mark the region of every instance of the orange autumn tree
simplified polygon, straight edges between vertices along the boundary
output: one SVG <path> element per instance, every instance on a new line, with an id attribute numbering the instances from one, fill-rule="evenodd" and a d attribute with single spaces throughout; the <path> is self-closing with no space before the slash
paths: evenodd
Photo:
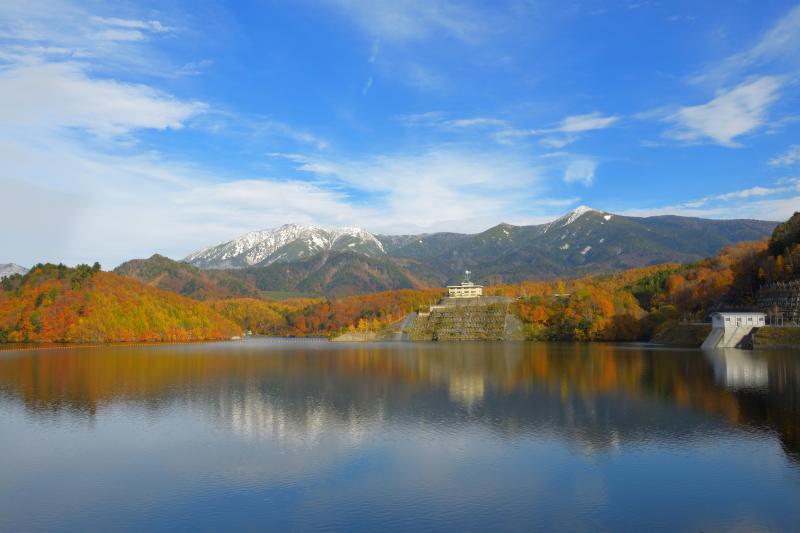
<path id="1" fill-rule="evenodd" d="M 241 333 L 241 327 L 197 302 L 173 293 L 146 286 L 136 281 L 108 272 L 101 272 L 98 263 L 93 267 L 84 264 L 72 269 L 61 265 L 44 264 L 35 266 L 28 274 L 4 280 L 0 294 L 0 342 L 104 342 L 181 341 L 224 339 Z"/>

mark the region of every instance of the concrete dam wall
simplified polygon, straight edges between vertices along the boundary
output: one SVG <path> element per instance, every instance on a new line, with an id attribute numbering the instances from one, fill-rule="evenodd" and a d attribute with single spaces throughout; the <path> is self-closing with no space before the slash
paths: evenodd
<path id="1" fill-rule="evenodd" d="M 415 318 L 411 327 L 410 340 L 424 341 L 437 340 L 443 341 L 458 340 L 513 340 L 521 338 L 522 325 L 519 320 L 508 312 L 511 300 L 506 298 L 494 297 L 482 297 L 480 298 L 445 298 L 438 305 L 432 306 L 429 313 L 421 313 Z"/>

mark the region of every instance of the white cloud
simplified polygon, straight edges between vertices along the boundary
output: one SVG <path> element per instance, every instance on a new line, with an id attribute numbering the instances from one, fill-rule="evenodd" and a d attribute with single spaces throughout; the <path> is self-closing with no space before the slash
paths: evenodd
<path id="1" fill-rule="evenodd" d="M 597 163 L 590 160 L 578 160 L 570 162 L 565 171 L 564 180 L 567 184 L 578 183 L 588 186 L 592 185 L 594 180 Z"/>
<path id="2" fill-rule="evenodd" d="M 102 66 L 104 70 L 117 70 L 127 73 L 134 71 L 163 76 L 174 76 L 174 65 L 170 65 L 144 45 L 148 42 L 167 37 L 178 29 L 164 25 L 160 20 L 130 19 L 97 16 L 87 10 L 87 4 L 66 0 L 29 0 L 25 2 L 0 2 L 0 62 L 7 62 L 13 65 L 41 62 L 51 58 L 57 49 L 65 59 L 91 60 L 95 67 Z"/>
<path id="3" fill-rule="evenodd" d="M 396 232 L 418 228 L 444 228 L 464 230 L 479 230 L 515 214 L 523 198 L 537 198 L 542 189 L 543 181 L 538 169 L 527 160 L 506 153 L 465 151 L 449 149 L 434 149 L 421 153 L 374 156 L 356 160 L 322 160 L 309 157 L 298 164 L 298 169 L 357 191 L 362 200 L 354 198 L 354 204 L 363 201 L 376 210 L 372 213 L 366 212 L 357 217 L 369 228 L 380 231 Z"/>
<path id="4" fill-rule="evenodd" d="M 442 122 L 443 127 L 454 128 L 490 128 L 507 126 L 508 122 L 504 120 L 490 117 L 473 117 L 471 118 L 455 119 Z"/>
<path id="5" fill-rule="evenodd" d="M 679 140 L 689 142 L 698 142 L 710 140 L 724 146 L 732 147 L 739 146 L 735 141 L 737 137 L 753 131 L 765 123 L 768 108 L 777 98 L 781 83 L 779 78 L 768 76 L 743 83 L 728 91 L 720 92 L 716 97 L 706 104 L 684 107 L 665 119 L 677 125 L 666 135 Z"/>
<path id="6" fill-rule="evenodd" d="M 199 102 L 183 102 L 148 86 L 108 80 L 91 79 L 87 74 L 88 65 L 72 62 L 23 66 L 0 71 L 0 119 L 4 124 L 4 128 L 20 128 L 39 131 L 50 131 L 61 128 L 77 128 L 86 130 L 96 135 L 106 137 L 124 134 L 136 129 L 180 129 L 187 120 L 206 109 L 206 105 Z"/>
<path id="7" fill-rule="evenodd" d="M 548 128 L 517 129 L 507 128 L 496 132 L 494 136 L 496 141 L 501 144 L 513 144 L 514 140 L 544 135 L 550 135 L 539 142 L 543 145 L 552 148 L 561 148 L 579 140 L 577 134 L 595 130 L 606 129 L 612 126 L 619 121 L 620 117 L 613 115 L 604 115 L 598 112 L 587 114 L 567 116 L 556 126 Z"/>
<path id="8" fill-rule="evenodd" d="M 800 145 L 791 145 L 785 153 L 769 160 L 768 163 L 771 166 L 785 167 L 794 165 L 800 161 Z"/>
<path id="9" fill-rule="evenodd" d="M 555 131 L 567 133 L 574 133 L 609 128 L 619 120 L 619 116 L 604 116 L 600 113 L 597 112 L 589 114 L 570 116 L 564 119 L 561 124 Z"/>
<path id="10" fill-rule="evenodd" d="M 5 162 L 0 184 L 6 202 L 20 209 L 0 209 L 0 227 L 16 227 L 35 209 L 36 224 L 53 229 L 50 234 L 25 227 L 23 232 L 0 232 L 0 250 L 25 264 L 46 261 L 84 262 L 97 259 L 109 266 L 133 257 L 148 256 L 156 251 L 178 258 L 195 249 L 259 227 L 271 227 L 290 221 L 339 225 L 349 223 L 358 215 L 343 193 L 326 189 L 306 181 L 231 177 L 215 175 L 197 166 L 170 160 L 158 155 L 105 154 L 69 141 L 62 141 L 51 137 L 41 146 L 23 139 L 0 139 L 0 158 Z"/>
<path id="11" fill-rule="evenodd" d="M 91 21 L 99 25 L 105 26 L 134 29 L 150 31 L 161 33 L 173 31 L 173 28 L 166 27 L 159 20 L 146 20 L 126 19 L 110 17 L 91 16 Z"/>

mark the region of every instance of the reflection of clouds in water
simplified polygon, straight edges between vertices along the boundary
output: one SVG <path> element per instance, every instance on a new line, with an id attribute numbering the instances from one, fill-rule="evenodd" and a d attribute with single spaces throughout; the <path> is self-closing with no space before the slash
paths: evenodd
<path id="1" fill-rule="evenodd" d="M 250 440 L 269 440 L 290 448 L 315 448 L 324 440 L 335 440 L 345 445 L 353 446 L 361 443 L 369 432 L 376 433 L 383 424 L 385 418 L 382 403 L 378 401 L 369 414 L 361 413 L 354 405 L 346 411 L 340 411 L 323 401 L 315 400 L 293 408 L 263 392 L 249 387 L 242 395 L 223 394 L 219 395 L 218 415 L 229 424 L 234 434 Z"/>

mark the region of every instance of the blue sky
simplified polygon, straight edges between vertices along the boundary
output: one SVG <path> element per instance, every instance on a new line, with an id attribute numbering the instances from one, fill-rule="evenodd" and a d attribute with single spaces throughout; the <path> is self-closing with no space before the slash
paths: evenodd
<path id="1" fill-rule="evenodd" d="M 618 213 L 643 216 L 669 213 L 719 218 L 785 219 L 800 205 L 800 4 L 782 1 L 655 2 L 646 0 L 581 2 L 406 0 L 360 0 L 112 3 L 37 0 L 0 3 L 0 195 L 0 261 L 28 265 L 40 261 L 84 262 L 99 259 L 106 266 L 159 252 L 175 258 L 248 231 L 294 222 L 331 226 L 358 225 L 377 233 L 482 230 L 499 223 L 542 223 L 582 204 Z"/>

